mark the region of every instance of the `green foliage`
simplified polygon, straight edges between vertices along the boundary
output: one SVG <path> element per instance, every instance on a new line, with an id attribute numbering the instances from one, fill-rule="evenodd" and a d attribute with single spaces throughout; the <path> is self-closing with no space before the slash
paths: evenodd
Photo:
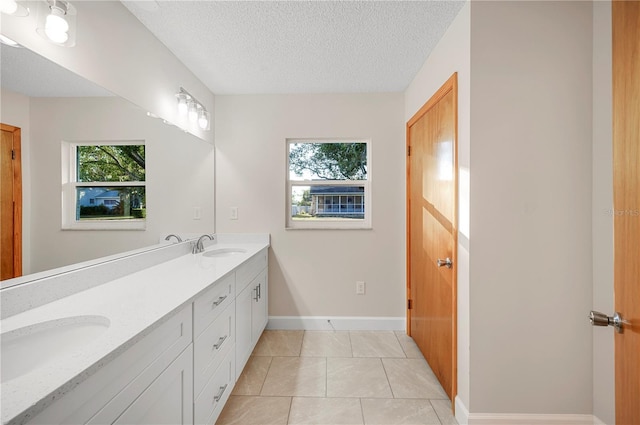
<path id="1" fill-rule="evenodd" d="M 98 182 L 115 182 L 138 181 L 145 181 L 145 145 L 94 145 L 92 146 L 77 146 L 78 181 L 85 182 L 97 181 Z"/>
<path id="2" fill-rule="evenodd" d="M 289 154 L 290 170 L 301 176 L 306 171 L 310 172 L 315 178 L 334 180 L 362 180 L 367 178 L 367 143 L 357 143 L 296 143 L 291 145 Z"/>

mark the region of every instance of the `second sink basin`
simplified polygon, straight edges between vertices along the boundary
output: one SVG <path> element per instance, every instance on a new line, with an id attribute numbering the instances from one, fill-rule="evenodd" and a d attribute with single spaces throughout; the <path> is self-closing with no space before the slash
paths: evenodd
<path id="1" fill-rule="evenodd" d="M 208 257 L 219 257 L 237 255 L 237 254 L 246 253 L 246 249 L 238 248 L 217 248 L 219 249 L 214 249 L 204 252 L 203 256 Z"/>
<path id="2" fill-rule="evenodd" d="M 54 360 L 67 355 L 79 349 L 105 332 L 110 324 L 109 319 L 103 316 L 88 316 L 76 316 L 42 322 L 7 332 L 1 333 L 1 381 L 6 382 L 24 375 L 37 369 Z"/>

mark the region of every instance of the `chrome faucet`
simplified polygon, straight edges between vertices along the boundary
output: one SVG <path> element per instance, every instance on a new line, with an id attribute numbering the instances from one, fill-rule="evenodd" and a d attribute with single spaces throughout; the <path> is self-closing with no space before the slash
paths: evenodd
<path id="1" fill-rule="evenodd" d="M 182 242 L 182 240 L 180 236 L 174 234 L 170 234 L 164 239 L 167 241 L 168 241 L 173 237 L 175 237 L 178 243 Z"/>
<path id="2" fill-rule="evenodd" d="M 204 238 L 209 238 L 208 239 L 213 241 L 214 239 L 211 235 L 207 234 L 202 234 L 204 235 L 200 236 L 196 243 L 193 245 L 192 252 L 194 254 L 200 253 L 204 251 L 204 249 L 203 242 Z"/>

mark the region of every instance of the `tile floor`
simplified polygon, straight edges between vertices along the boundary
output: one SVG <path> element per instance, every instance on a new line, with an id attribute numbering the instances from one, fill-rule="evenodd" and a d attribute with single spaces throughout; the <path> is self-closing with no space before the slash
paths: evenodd
<path id="1" fill-rule="evenodd" d="M 380 331 L 265 331 L 257 345 L 216 424 L 223 425 L 449 425 L 457 423 L 451 412 L 450 402 L 413 340 L 402 332 Z"/>

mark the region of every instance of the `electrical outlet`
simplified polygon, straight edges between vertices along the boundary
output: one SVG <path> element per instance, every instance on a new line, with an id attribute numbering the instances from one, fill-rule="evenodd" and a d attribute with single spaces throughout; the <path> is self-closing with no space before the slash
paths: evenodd
<path id="1" fill-rule="evenodd" d="M 200 220 L 201 218 L 201 207 L 194 207 L 193 210 L 193 219 L 196 220 Z"/>
<path id="2" fill-rule="evenodd" d="M 233 220 L 237 220 L 238 218 L 238 207 L 231 207 L 230 210 L 230 219 Z"/>
<path id="3" fill-rule="evenodd" d="M 366 286 L 364 281 L 357 281 L 356 284 L 356 294 L 359 295 L 365 295 Z"/>

